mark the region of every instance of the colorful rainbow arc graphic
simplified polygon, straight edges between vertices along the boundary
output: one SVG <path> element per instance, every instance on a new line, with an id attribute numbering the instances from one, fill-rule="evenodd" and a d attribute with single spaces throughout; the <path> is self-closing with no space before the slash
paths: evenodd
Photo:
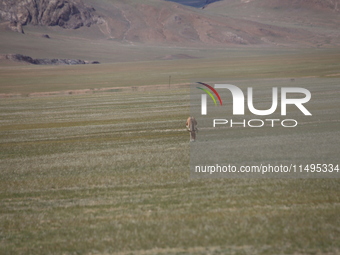
<path id="1" fill-rule="evenodd" d="M 197 82 L 197 83 L 207 87 L 208 88 L 216 95 L 219 101 L 221 106 L 222 106 L 222 101 L 220 96 L 216 90 L 211 86 L 207 84 L 201 82 Z M 213 100 L 215 105 L 217 105 L 216 99 L 215 98 L 212 93 L 208 90 L 200 87 L 197 87 L 197 88 L 202 90 L 206 92 L 212 99 Z"/>

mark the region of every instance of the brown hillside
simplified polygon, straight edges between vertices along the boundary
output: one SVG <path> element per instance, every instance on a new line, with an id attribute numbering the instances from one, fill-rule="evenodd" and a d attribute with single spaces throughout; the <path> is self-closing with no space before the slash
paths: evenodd
<path id="1" fill-rule="evenodd" d="M 216 2 L 203 9 L 198 9 L 181 5 L 176 3 L 160 0 L 143 0 L 139 1 L 125 0 L 109 0 L 105 1 L 85 0 L 59 0 L 50 2 L 49 5 L 30 5 L 29 15 L 17 4 L 8 0 L 2 0 L 2 16 L 7 18 L 10 13 L 10 20 L 16 19 L 24 25 L 28 23 L 46 26 L 58 26 L 75 29 L 81 26 L 91 26 L 91 29 L 96 29 L 107 39 L 121 43 L 136 44 L 134 43 L 190 46 L 201 45 L 217 46 L 234 45 L 255 45 L 314 46 L 335 46 L 340 44 L 339 34 L 337 30 L 339 23 L 339 14 L 337 4 L 340 0 L 315 1 L 299 0 L 227 0 Z M 37 8 L 36 13 L 43 13 L 44 15 L 33 16 L 35 6 Z M 4 10 L 9 6 L 11 11 L 4 14 Z M 53 9 L 48 6 L 55 2 Z M 40 0 L 41 3 L 48 3 L 44 0 Z M 99 39 L 93 36 L 93 40 Z M 21 13 L 27 15 L 22 17 Z"/>
<path id="2" fill-rule="evenodd" d="M 102 11 L 108 23 L 100 25 L 103 32 L 106 33 L 107 37 L 121 42 L 130 43 L 138 42 L 142 43 L 163 44 L 192 45 L 282 45 L 290 46 L 295 45 L 313 46 L 328 45 L 337 45 L 339 42 L 319 31 L 311 31 L 302 27 L 286 26 L 260 20 L 252 20 L 247 18 L 246 12 L 242 16 L 242 9 L 240 15 L 221 15 L 216 9 L 223 13 L 225 8 L 239 4 L 244 5 L 245 9 L 250 0 L 229 1 L 228 0 L 217 2 L 208 7 L 203 10 L 183 6 L 175 3 L 158 0 L 137 1 L 139 2 L 127 1 L 112 1 Z M 266 0 L 274 6 L 270 12 L 273 18 L 277 16 L 275 6 L 276 0 Z M 93 1 L 87 1 L 93 4 L 96 9 L 100 11 L 100 6 Z M 252 13 L 257 16 L 256 11 L 261 8 L 255 5 L 258 9 L 250 8 Z M 311 13 L 306 6 L 306 12 Z M 235 11 L 231 7 L 229 11 Z M 269 5 L 263 5 L 269 8 Z"/>
<path id="3" fill-rule="evenodd" d="M 258 43 L 246 33 L 237 33 L 231 24 L 236 22 L 234 20 L 224 21 L 209 16 L 197 10 L 174 3 L 159 1 L 144 1 L 131 4 L 121 1 L 115 1 L 103 11 L 106 20 L 105 24 L 100 25 L 102 32 L 106 34 L 108 38 L 127 43 L 133 43 L 137 42 L 141 43 L 164 44 L 179 44 L 183 45 L 200 44 L 247 44 Z"/>
<path id="4" fill-rule="evenodd" d="M 218 16 L 236 18 L 253 22 L 275 26 L 271 32 L 282 34 L 275 27 L 283 28 L 288 34 L 283 38 L 286 40 L 279 39 L 280 42 L 293 42 L 304 45 L 325 46 L 336 46 L 340 44 L 340 35 L 339 31 L 340 21 L 340 0 L 250 0 L 223 0 L 225 1 L 216 2 L 208 6 L 205 10 L 211 14 Z M 272 40 L 273 38 L 265 37 L 264 39 Z"/>
<path id="5" fill-rule="evenodd" d="M 236 6 L 241 8 L 247 6 L 259 7 L 267 9 L 298 9 L 315 10 L 329 12 L 340 12 L 340 0 L 281 0 L 223 0 L 211 4 L 206 7 L 209 9 L 219 9 L 224 11 L 225 7 L 232 8 Z"/>
<path id="6" fill-rule="evenodd" d="M 340 0 L 284 0 L 286 1 L 278 0 L 226 0 L 218 2 L 212 4 L 207 7 L 207 11 L 215 14 L 254 20 L 265 23 L 272 23 L 286 22 L 282 25 L 292 24 L 290 25 L 302 25 L 318 27 L 338 28 L 340 24 Z"/>

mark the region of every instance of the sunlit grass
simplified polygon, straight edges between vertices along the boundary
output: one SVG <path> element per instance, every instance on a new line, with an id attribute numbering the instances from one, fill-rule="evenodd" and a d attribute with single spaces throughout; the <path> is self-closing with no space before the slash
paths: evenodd
<path id="1" fill-rule="evenodd" d="M 53 96 L 21 96 L 0 99 L 0 254 L 225 254 L 338 254 L 340 245 L 340 184 L 338 179 L 257 180 L 247 179 L 191 180 L 189 170 L 189 136 L 185 128 L 185 121 L 189 114 L 189 91 L 186 86 L 157 89 L 79 94 L 61 94 Z M 336 93 L 318 95 L 311 111 L 337 111 L 335 100 Z M 282 70 L 292 70 L 281 75 L 289 79 L 294 72 L 302 77 L 313 72 L 307 69 L 295 70 L 287 64 Z M 206 65 L 201 63 L 200 68 L 188 67 L 183 72 L 183 77 L 199 76 Z M 81 87 L 75 80 L 84 80 L 80 75 L 91 69 L 63 69 L 67 71 L 81 70 L 69 85 L 75 89 Z M 338 132 L 336 122 L 328 127 L 320 126 L 310 130 L 329 130 L 329 134 Z M 272 62 L 265 63 L 260 68 L 253 63 L 243 70 L 264 71 Z M 276 130 L 266 135 L 264 143 L 275 144 Z M 40 91 L 41 87 L 37 85 L 22 90 L 30 93 Z M 324 71 L 322 64 L 315 64 L 321 71 L 314 74 L 322 76 L 331 71 Z M 221 61 L 220 67 L 212 74 L 226 75 L 222 68 L 225 62 Z M 104 70 L 94 69 L 93 76 L 98 71 L 112 78 L 104 65 Z M 234 132 L 232 142 L 243 139 L 240 133 Z M 24 71 L 17 80 L 31 80 Z M 48 67 L 47 77 L 59 68 Z M 280 66 L 276 66 L 269 76 L 279 73 Z M 46 69 L 35 68 L 37 76 Z M 235 75 L 239 78 L 242 70 L 241 65 Z M 60 87 L 52 87 L 46 89 L 53 91 Z M 203 73 L 207 77 L 212 68 Z M 320 114 L 320 122 L 327 116 Z M 327 145 L 322 144 L 319 149 L 324 150 Z M 136 79 L 130 76 L 122 80 Z"/>

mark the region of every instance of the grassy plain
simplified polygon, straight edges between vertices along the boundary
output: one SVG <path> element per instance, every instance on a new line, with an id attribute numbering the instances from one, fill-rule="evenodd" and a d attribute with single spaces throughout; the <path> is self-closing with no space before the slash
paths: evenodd
<path id="1" fill-rule="evenodd" d="M 230 58 L 227 51 L 212 51 L 215 57 L 185 60 L 129 62 L 87 66 L 55 67 L 42 67 L 29 65 L 9 66 L 1 65 L 0 73 L 0 138 L 0 254 L 338 254 L 340 250 L 340 183 L 338 179 L 239 179 L 193 180 L 189 178 L 189 138 L 183 124 L 189 113 L 189 89 L 187 85 L 194 78 L 224 78 L 229 77 L 288 78 L 312 76 L 332 79 L 339 76 L 340 59 L 338 50 L 302 50 L 272 51 L 250 50 L 239 55 L 230 49 Z M 333 103 L 339 92 L 335 90 L 329 102 L 319 102 L 325 110 L 334 112 L 334 120 L 339 118 L 339 107 Z M 33 93 L 58 92 L 48 96 Z M 171 74 L 173 83 L 168 88 L 168 78 Z M 75 94 L 83 89 L 90 89 L 87 93 Z M 118 88 L 100 92 L 99 88 Z"/>
<path id="2" fill-rule="evenodd" d="M 236 78 L 284 78 L 307 77 L 340 77 L 340 52 L 336 49 L 322 49 L 318 50 L 312 49 L 299 50 L 293 49 L 245 49 L 199 49 L 193 50 L 199 58 L 195 59 L 163 60 L 148 60 L 148 53 L 144 53 L 142 61 L 109 63 L 98 65 L 68 66 L 46 66 L 22 65 L 14 68 L 6 62 L 1 65 L 0 74 L 0 93 L 19 93 L 48 92 L 70 90 L 109 88 L 113 87 L 120 88 L 124 87 L 128 88 L 141 86 L 154 85 L 164 86 L 169 84 L 169 76 L 171 76 L 171 84 L 188 84 L 194 79 L 211 78 L 215 79 Z M 177 52 L 193 51 L 188 49 L 182 48 Z M 131 54 L 130 50 L 126 52 L 127 56 Z M 161 48 L 153 50 L 161 52 Z"/>

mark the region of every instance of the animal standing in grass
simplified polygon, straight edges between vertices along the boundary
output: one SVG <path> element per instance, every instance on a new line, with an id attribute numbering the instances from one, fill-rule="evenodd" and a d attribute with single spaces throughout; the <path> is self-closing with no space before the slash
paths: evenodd
<path id="1" fill-rule="evenodd" d="M 196 139 L 196 132 L 198 132 L 197 126 L 197 122 L 195 118 L 193 117 L 189 117 L 186 122 L 186 127 L 187 129 L 190 133 L 190 142 L 194 142 Z"/>

